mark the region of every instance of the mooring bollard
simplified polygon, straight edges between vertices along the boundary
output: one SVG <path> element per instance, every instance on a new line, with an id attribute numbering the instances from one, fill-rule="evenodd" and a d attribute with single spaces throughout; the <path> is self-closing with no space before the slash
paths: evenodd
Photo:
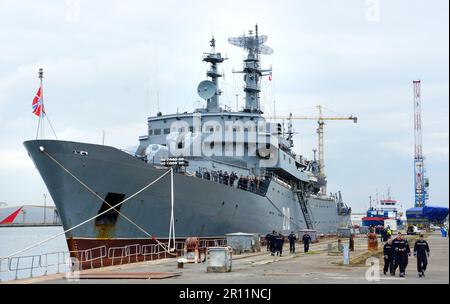
<path id="1" fill-rule="evenodd" d="M 177 268 L 181 269 L 182 268 L 184 267 L 184 260 L 182 259 L 178 259 L 177 262 Z"/>

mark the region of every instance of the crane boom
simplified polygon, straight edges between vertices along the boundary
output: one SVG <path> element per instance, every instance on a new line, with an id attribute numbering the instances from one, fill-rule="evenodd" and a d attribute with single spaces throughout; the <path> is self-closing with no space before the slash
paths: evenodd
<path id="1" fill-rule="evenodd" d="M 355 116 L 323 116 L 322 106 L 318 105 L 317 108 L 319 112 L 319 115 L 315 117 L 307 116 L 295 116 L 291 113 L 286 116 L 281 116 L 267 117 L 267 119 L 285 120 L 316 120 L 318 123 L 317 133 L 318 135 L 318 153 L 319 159 L 320 177 L 324 182 L 326 177 L 325 172 L 324 142 L 324 129 L 325 121 L 333 121 L 350 120 L 357 124 L 358 118 Z M 326 184 L 325 182 L 321 189 L 321 195 L 326 196 Z"/>

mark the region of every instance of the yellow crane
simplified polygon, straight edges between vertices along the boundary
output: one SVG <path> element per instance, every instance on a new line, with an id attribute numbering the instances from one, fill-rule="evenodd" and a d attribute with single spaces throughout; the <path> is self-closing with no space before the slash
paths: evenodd
<path id="1" fill-rule="evenodd" d="M 326 120 L 351 120 L 355 123 L 357 123 L 357 116 L 323 116 L 323 107 L 319 105 L 315 107 L 318 109 L 318 116 L 314 117 L 306 116 L 296 116 L 291 113 L 287 116 L 281 116 L 271 117 L 268 119 L 281 119 L 294 120 L 292 119 L 299 120 L 317 120 L 318 124 L 317 132 L 318 136 L 318 159 L 320 171 L 320 176 L 324 181 L 326 177 L 325 172 L 324 144 L 324 126 Z M 321 187 L 321 195 L 326 196 L 326 185 Z M 292 134 L 289 135 L 292 137 Z"/>

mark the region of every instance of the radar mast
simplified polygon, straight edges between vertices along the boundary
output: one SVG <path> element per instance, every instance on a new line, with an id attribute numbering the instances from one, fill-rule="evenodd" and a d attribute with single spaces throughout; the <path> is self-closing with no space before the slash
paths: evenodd
<path id="1" fill-rule="evenodd" d="M 244 88 L 245 96 L 245 112 L 251 112 L 262 113 L 260 103 L 260 85 L 261 77 L 270 75 L 272 69 L 261 69 L 259 56 L 260 54 L 267 55 L 273 54 L 273 49 L 263 44 L 267 41 L 268 37 L 267 35 L 258 36 L 258 25 L 256 25 L 254 34 L 251 29 L 248 36 L 244 35 L 239 37 L 229 38 L 228 42 L 233 45 L 243 48 L 247 51 L 247 56 L 244 60 L 243 71 L 239 71 L 234 73 L 243 73 L 245 84 Z"/>
<path id="2" fill-rule="evenodd" d="M 214 35 L 210 42 L 211 49 L 211 53 L 204 53 L 203 57 L 203 61 L 210 63 L 210 69 L 207 71 L 206 76 L 211 78 L 211 81 L 204 81 L 200 83 L 198 87 L 198 91 L 199 95 L 207 101 L 206 111 L 211 112 L 216 112 L 220 111 L 219 104 L 219 97 L 222 92 L 219 88 L 219 84 L 218 79 L 223 76 L 218 70 L 218 65 L 228 58 L 222 57 L 221 53 L 216 53 L 215 46 L 216 39 L 215 41 Z M 213 92 L 210 95 L 211 90 Z"/>

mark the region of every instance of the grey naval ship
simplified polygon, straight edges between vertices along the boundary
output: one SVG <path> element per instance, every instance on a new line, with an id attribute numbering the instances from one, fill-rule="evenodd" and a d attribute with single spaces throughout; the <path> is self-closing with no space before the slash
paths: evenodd
<path id="1" fill-rule="evenodd" d="M 167 242 L 171 233 L 180 241 L 192 236 L 207 239 L 222 238 L 226 233 L 241 232 L 256 233 L 264 235 L 273 230 L 286 234 L 303 229 L 313 229 L 324 234 L 335 234 L 338 227 L 349 227 L 351 210 L 343 201 L 340 192 L 325 194 L 326 180 L 319 162 L 294 153 L 292 124 L 285 130 L 283 125 L 265 118 L 260 105 L 261 77 L 271 77 L 271 69 L 262 69 L 260 55 L 270 55 L 274 51 L 264 44 L 268 36 L 259 35 L 257 28 L 228 42 L 245 50 L 242 70 L 234 72 L 243 74 L 245 105 L 240 111 L 221 108 L 219 81 L 222 75 L 218 68 L 226 58 L 216 51 L 214 38 L 210 41 L 211 51 L 203 54 L 202 60 L 208 64 L 207 79 L 198 85 L 198 93 L 206 102 L 204 107 L 189 112 L 164 115 L 159 111 L 155 117 L 149 117 L 147 134 L 139 137 L 137 149 L 131 153 L 111 146 L 56 140 L 31 140 L 24 143 L 56 206 L 65 231 L 91 218 L 97 218 L 65 233 L 70 250 L 77 251 L 104 246 L 110 248 L 135 244 L 151 244 L 158 240 Z"/>

